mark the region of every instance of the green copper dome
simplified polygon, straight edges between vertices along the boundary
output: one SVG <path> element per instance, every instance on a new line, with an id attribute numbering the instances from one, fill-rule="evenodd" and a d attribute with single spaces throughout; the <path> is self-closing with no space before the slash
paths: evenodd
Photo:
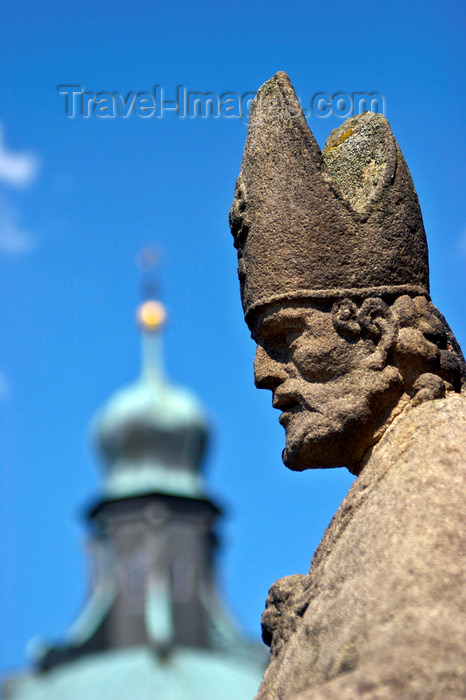
<path id="1" fill-rule="evenodd" d="M 140 377 L 135 383 L 120 390 L 113 395 L 94 421 L 95 440 L 105 466 L 105 492 L 108 497 L 120 498 L 132 495 L 156 491 L 186 496 L 198 497 L 203 495 L 203 485 L 199 471 L 206 444 L 207 434 L 207 423 L 204 411 L 196 398 L 187 390 L 171 384 L 166 378 L 163 370 L 161 329 L 163 318 L 157 323 L 149 324 L 143 313 L 152 302 L 147 302 L 141 308 L 139 315 L 142 328 L 142 369 Z"/>
<path id="2" fill-rule="evenodd" d="M 185 700 L 251 700 L 256 695 L 261 679 L 261 668 L 263 660 L 256 658 L 251 649 L 225 652 L 190 648 L 176 648 L 168 658 L 160 657 L 148 648 L 130 648 L 109 652 L 102 652 L 58 667 L 50 672 L 11 680 L 4 688 L 5 700 L 72 700 Z"/>

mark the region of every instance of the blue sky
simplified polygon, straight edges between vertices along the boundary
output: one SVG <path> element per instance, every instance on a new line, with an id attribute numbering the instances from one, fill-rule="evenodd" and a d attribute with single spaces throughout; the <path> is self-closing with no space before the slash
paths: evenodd
<path id="1" fill-rule="evenodd" d="M 314 548 L 352 480 L 344 469 L 293 474 L 280 463 L 283 433 L 267 392 L 257 392 L 252 383 L 253 344 L 242 318 L 236 275 L 236 261 L 227 221 L 247 128 L 239 118 L 180 118 L 172 112 L 161 118 L 67 118 L 58 85 L 78 85 L 88 92 L 152 92 L 158 84 L 172 100 L 179 84 L 191 91 L 244 94 L 255 90 L 278 70 L 286 70 L 304 103 L 317 93 L 379 92 L 384 96 L 387 116 L 410 167 L 421 202 L 430 249 L 432 298 L 465 346 L 464 308 L 466 249 L 464 100 L 465 14 L 464 2 L 373 2 L 319 1 L 158 3 L 136 0 L 90 2 L 5 0 L 2 7 L 0 47 L 4 69 L 0 97 L 0 242 L 1 300 L 0 410 L 1 418 L 1 670 L 25 665 L 25 645 L 33 635 L 58 639 L 81 607 L 86 589 L 84 531 L 78 519 L 83 506 L 99 491 L 99 473 L 87 432 L 90 419 L 114 389 L 138 376 L 139 341 L 133 318 L 141 287 L 135 256 L 146 244 L 155 243 L 163 252 L 160 280 L 169 314 L 165 348 L 169 376 L 198 394 L 210 415 L 214 433 L 206 468 L 211 493 L 227 505 L 227 517 L 221 528 L 224 547 L 219 563 L 221 588 L 241 624 L 250 635 L 259 635 L 259 620 L 268 586 L 282 575 L 306 571 Z M 341 120 L 333 115 L 323 120 L 313 115 L 308 120 L 320 145 Z"/>

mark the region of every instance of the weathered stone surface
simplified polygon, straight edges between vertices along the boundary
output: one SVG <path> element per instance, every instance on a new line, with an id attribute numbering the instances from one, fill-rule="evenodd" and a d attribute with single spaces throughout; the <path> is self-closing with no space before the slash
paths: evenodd
<path id="1" fill-rule="evenodd" d="M 384 117 L 367 113 L 350 119 L 332 133 L 322 154 L 307 126 L 287 76 L 280 72 L 260 89 L 251 115 L 247 141 L 230 217 L 238 258 L 244 315 L 256 342 L 255 377 L 257 387 L 270 389 L 287 437 L 282 460 L 292 469 L 345 466 L 359 476 L 332 521 L 313 559 L 309 574 L 286 577 L 272 586 L 263 618 L 263 640 L 271 646 L 271 658 L 257 700 L 456 699 L 466 697 L 465 658 L 465 613 L 464 488 L 466 464 L 466 368 L 462 352 L 446 321 L 429 299 L 427 250 L 419 205 L 407 166 Z"/>

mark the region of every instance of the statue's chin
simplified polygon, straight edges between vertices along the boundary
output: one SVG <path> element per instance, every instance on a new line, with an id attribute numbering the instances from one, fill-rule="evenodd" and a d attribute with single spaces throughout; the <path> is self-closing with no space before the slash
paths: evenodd
<path id="1" fill-rule="evenodd" d="M 298 445 L 286 445 L 282 453 L 282 459 L 286 467 L 294 471 L 303 471 L 307 469 L 330 468 L 344 466 L 344 461 L 343 456 L 339 454 L 340 451 L 335 449 L 335 444 L 329 444 L 323 445 L 314 440 L 310 440 Z"/>
<path id="2" fill-rule="evenodd" d="M 332 403 L 330 395 L 326 406 L 319 412 L 303 411 L 293 414 L 285 421 L 281 421 L 286 431 L 286 441 L 282 456 L 284 464 L 293 471 L 303 471 L 307 469 L 346 467 L 353 471 L 354 466 L 360 463 L 366 451 L 373 443 L 374 431 L 377 427 L 377 417 L 380 413 L 380 407 L 370 406 L 366 390 L 363 385 L 360 392 L 354 396 L 352 403 L 352 412 L 342 410 L 348 407 L 336 401 Z M 379 391 L 377 395 L 387 403 L 387 396 Z"/>
<path id="3" fill-rule="evenodd" d="M 300 431 L 287 431 L 285 448 L 282 453 L 282 458 L 285 466 L 294 471 L 303 471 L 307 469 L 332 468 L 346 466 L 351 462 L 351 436 L 346 436 L 342 425 L 339 429 L 333 426 L 325 433 L 322 429 L 318 430 L 312 429 Z"/>

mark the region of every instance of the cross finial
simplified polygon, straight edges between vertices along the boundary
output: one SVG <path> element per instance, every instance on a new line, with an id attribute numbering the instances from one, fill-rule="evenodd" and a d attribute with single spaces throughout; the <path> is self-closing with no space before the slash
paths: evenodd
<path id="1" fill-rule="evenodd" d="M 154 299 L 160 295 L 160 287 L 157 272 L 162 256 L 159 248 L 155 244 L 151 243 L 142 248 L 137 257 L 137 264 L 141 272 L 141 290 L 143 300 Z"/>
<path id="2" fill-rule="evenodd" d="M 150 244 L 141 249 L 137 257 L 137 264 L 141 271 L 141 288 L 143 303 L 139 306 L 137 315 L 140 326 L 146 331 L 154 331 L 162 325 L 165 319 L 166 315 L 165 309 L 161 302 L 156 299 L 160 296 L 159 280 L 156 270 L 160 262 L 161 256 L 160 250 L 154 244 Z"/>

